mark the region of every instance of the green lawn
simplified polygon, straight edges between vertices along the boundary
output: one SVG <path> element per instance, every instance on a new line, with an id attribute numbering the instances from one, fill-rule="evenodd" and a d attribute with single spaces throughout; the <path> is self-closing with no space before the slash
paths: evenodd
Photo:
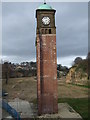
<path id="1" fill-rule="evenodd" d="M 88 118 L 88 113 L 89 115 L 88 108 L 90 106 L 90 102 L 88 102 L 88 98 L 58 98 L 58 103 L 64 103 L 64 102 L 69 104 L 72 108 L 82 116 L 83 120 L 89 120 L 90 118 Z M 33 100 L 33 103 L 36 104 L 37 104 L 37 99 Z"/>
<path id="2" fill-rule="evenodd" d="M 85 98 L 78 98 L 76 99 L 76 98 L 60 98 L 58 99 L 58 103 L 62 103 L 62 102 L 64 103 L 64 102 L 67 102 L 71 107 L 73 107 L 73 108 L 76 112 L 78 112 L 82 117 L 85 120 L 88 119 L 88 106 L 89 106 L 90 102 L 88 102 L 88 99 Z M 89 104 L 88 104 L 89 103 Z"/>
<path id="3" fill-rule="evenodd" d="M 82 85 L 70 83 L 69 84 L 76 86 L 87 88 L 90 88 L 90 84 L 86 85 Z"/>

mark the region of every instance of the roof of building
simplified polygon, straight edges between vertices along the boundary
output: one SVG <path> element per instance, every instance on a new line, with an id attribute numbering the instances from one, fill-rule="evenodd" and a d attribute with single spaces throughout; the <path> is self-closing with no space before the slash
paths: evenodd
<path id="1" fill-rule="evenodd" d="M 37 8 L 41 10 L 43 9 L 48 10 L 52 10 L 52 7 L 51 6 L 46 4 L 47 3 L 45 3 L 41 5 Z"/>

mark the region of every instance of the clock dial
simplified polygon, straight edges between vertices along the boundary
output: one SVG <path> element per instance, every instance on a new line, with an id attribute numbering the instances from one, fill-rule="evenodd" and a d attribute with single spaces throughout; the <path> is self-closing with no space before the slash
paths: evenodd
<path id="1" fill-rule="evenodd" d="M 42 23 L 45 25 L 49 25 L 50 23 L 50 18 L 48 17 L 43 17 L 42 19 Z"/>

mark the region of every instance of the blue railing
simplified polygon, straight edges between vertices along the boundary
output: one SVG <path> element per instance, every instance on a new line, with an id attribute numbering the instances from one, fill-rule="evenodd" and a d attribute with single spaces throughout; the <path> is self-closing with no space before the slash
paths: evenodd
<path id="1" fill-rule="evenodd" d="M 15 117 L 15 120 L 21 120 L 20 115 L 18 112 L 7 103 L 3 100 L 2 101 L 2 108 L 6 110 L 14 119 Z"/>

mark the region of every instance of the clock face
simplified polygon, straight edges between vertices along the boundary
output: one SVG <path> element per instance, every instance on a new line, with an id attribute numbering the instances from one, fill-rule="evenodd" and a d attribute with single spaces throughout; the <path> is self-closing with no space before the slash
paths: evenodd
<path id="1" fill-rule="evenodd" d="M 42 19 L 42 23 L 45 25 L 49 25 L 50 23 L 50 18 L 48 17 L 43 17 Z"/>

